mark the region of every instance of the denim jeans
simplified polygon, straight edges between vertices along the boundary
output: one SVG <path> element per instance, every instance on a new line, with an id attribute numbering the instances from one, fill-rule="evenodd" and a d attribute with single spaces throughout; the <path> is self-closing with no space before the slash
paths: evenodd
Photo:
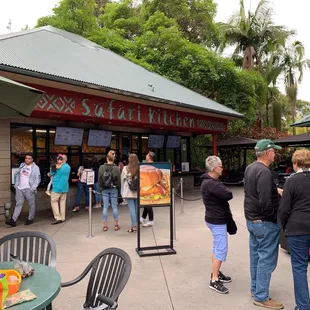
<path id="1" fill-rule="evenodd" d="M 297 305 L 299 310 L 309 310 L 310 308 L 309 290 L 308 285 L 307 274 L 308 262 L 310 243 L 310 235 L 302 235 L 300 236 L 288 236 L 287 238 L 290 252 L 294 283 L 294 287 L 295 301 Z"/>
<path id="2" fill-rule="evenodd" d="M 106 222 L 108 217 L 108 213 L 109 203 L 111 203 L 113 213 L 113 217 L 115 221 L 118 220 L 118 206 L 117 204 L 118 192 L 117 188 L 114 188 L 110 189 L 104 189 L 102 192 L 102 197 L 104 206 L 103 209 L 103 221 Z"/>
<path id="3" fill-rule="evenodd" d="M 249 238 L 250 256 L 251 291 L 254 296 L 254 301 L 265 301 L 269 299 L 269 289 L 271 277 L 271 274 L 277 266 L 280 234 L 280 227 L 277 223 L 267 222 L 252 222 L 247 220 L 247 227 L 250 234 Z"/>
<path id="4" fill-rule="evenodd" d="M 101 202 L 101 195 L 99 194 L 95 194 L 95 202 L 96 204 L 100 204 Z M 95 183 L 94 186 L 94 190 L 97 192 L 99 192 L 99 183 Z"/>
<path id="5" fill-rule="evenodd" d="M 127 201 L 130 215 L 132 226 L 137 226 L 137 202 L 138 202 L 137 198 L 127 198 Z"/>
<path id="6" fill-rule="evenodd" d="M 76 206 L 79 206 L 81 202 L 81 197 L 84 191 L 85 197 L 85 206 L 88 207 L 89 207 L 89 186 L 85 183 L 83 183 L 79 181 L 77 187 L 78 185 L 78 189 L 76 202 Z"/>

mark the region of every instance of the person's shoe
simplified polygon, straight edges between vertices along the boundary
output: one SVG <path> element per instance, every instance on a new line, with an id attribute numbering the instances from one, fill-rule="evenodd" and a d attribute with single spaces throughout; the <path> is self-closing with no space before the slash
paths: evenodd
<path id="1" fill-rule="evenodd" d="M 52 222 L 51 225 L 55 225 L 59 224 L 63 222 L 62 220 L 56 220 Z"/>
<path id="2" fill-rule="evenodd" d="M 95 209 L 100 208 L 102 206 L 100 204 L 96 204 L 92 207 Z"/>
<path id="3" fill-rule="evenodd" d="M 33 224 L 33 220 L 27 220 L 24 225 L 29 225 Z"/>
<path id="4" fill-rule="evenodd" d="M 16 221 L 14 221 L 11 217 L 11 219 L 6 221 L 5 223 L 8 225 L 13 226 L 11 227 L 16 227 Z"/>
<path id="5" fill-rule="evenodd" d="M 62 223 L 66 222 L 66 219 L 65 219 L 61 221 Z"/>
<path id="6" fill-rule="evenodd" d="M 154 221 L 148 221 L 150 222 L 143 223 L 142 226 L 145 227 L 154 227 Z"/>
<path id="7" fill-rule="evenodd" d="M 142 224 L 146 223 L 146 218 L 145 220 L 142 216 L 140 219 L 140 223 Z"/>
<path id="8" fill-rule="evenodd" d="M 72 210 L 72 212 L 79 212 L 79 207 L 74 207 Z"/>
<path id="9" fill-rule="evenodd" d="M 49 196 L 51 196 L 51 192 L 47 190 L 47 191 L 44 192 Z"/>
<path id="10" fill-rule="evenodd" d="M 232 278 L 223 274 L 220 270 L 218 276 L 219 281 L 223 282 L 224 283 L 228 283 L 232 282 Z M 211 276 L 212 278 L 212 275 Z"/>
<path id="11" fill-rule="evenodd" d="M 229 293 L 229 292 L 228 288 L 225 287 L 222 282 L 218 280 L 214 281 L 210 280 L 210 283 L 209 288 L 216 291 L 217 292 L 221 294 L 225 294 Z"/>
<path id="12" fill-rule="evenodd" d="M 282 309 L 284 308 L 283 304 L 277 301 L 270 298 L 269 300 L 265 301 L 257 301 L 253 300 L 254 305 L 271 309 Z"/>

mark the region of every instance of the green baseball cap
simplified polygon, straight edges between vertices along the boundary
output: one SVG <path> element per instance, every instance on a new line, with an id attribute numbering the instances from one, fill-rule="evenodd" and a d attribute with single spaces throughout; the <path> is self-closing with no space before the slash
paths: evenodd
<path id="1" fill-rule="evenodd" d="M 255 147 L 255 150 L 262 151 L 264 151 L 272 148 L 273 149 L 279 150 L 283 148 L 282 147 L 275 145 L 273 141 L 269 139 L 263 139 L 258 141 Z"/>

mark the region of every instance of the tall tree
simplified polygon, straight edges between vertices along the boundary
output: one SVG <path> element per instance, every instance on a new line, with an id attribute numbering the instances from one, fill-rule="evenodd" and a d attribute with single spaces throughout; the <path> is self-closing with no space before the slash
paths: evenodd
<path id="1" fill-rule="evenodd" d="M 262 62 L 262 58 L 272 49 L 274 45 L 280 44 L 284 44 L 285 40 L 294 32 L 286 30 L 286 27 L 274 25 L 272 18 L 273 13 L 272 8 L 267 0 L 260 0 L 256 9 L 253 13 L 250 10 L 246 13 L 244 5 L 244 0 L 240 0 L 240 5 L 239 12 L 235 13 L 229 20 L 228 23 L 221 23 L 219 24 L 222 36 L 223 36 L 223 48 L 228 45 L 232 45 L 236 46 L 234 53 L 234 55 L 238 55 L 242 54 L 242 69 L 252 69 L 256 65 L 259 71 L 261 71 Z"/>
<path id="2" fill-rule="evenodd" d="M 302 82 L 303 76 L 303 72 L 305 68 L 310 68 L 310 59 L 304 59 L 305 51 L 303 44 L 299 41 L 295 41 L 294 43 L 290 45 L 283 48 L 282 55 L 282 61 L 281 65 L 283 69 L 286 94 L 289 99 L 291 105 L 292 121 L 294 124 L 296 117 L 296 105 L 298 90 L 298 83 Z M 296 129 L 294 126 L 293 131 L 294 136 L 296 133 Z"/>

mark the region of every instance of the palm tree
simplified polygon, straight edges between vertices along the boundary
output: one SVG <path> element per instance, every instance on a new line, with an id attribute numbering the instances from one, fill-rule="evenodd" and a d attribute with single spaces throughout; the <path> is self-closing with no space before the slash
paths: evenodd
<path id="1" fill-rule="evenodd" d="M 271 50 L 273 50 L 275 45 L 284 44 L 287 38 L 293 34 L 293 31 L 289 31 L 283 26 L 274 25 L 272 18 L 273 13 L 272 9 L 267 0 L 261 0 L 253 14 L 250 9 L 246 15 L 244 4 L 244 0 L 240 0 L 240 8 L 238 12 L 232 16 L 226 24 L 222 23 L 219 24 L 223 37 L 223 48 L 229 45 L 236 45 L 234 56 L 243 54 L 242 69 L 252 69 L 256 65 L 260 73 L 261 72 L 262 60 Z"/>
<path id="2" fill-rule="evenodd" d="M 284 79 L 286 94 L 289 99 L 291 104 L 292 120 L 293 124 L 295 122 L 296 114 L 296 105 L 298 90 L 298 83 L 301 83 L 303 76 L 303 70 L 310 68 L 310 59 L 304 59 L 305 51 L 303 44 L 299 41 L 295 41 L 292 45 L 287 46 L 282 49 L 282 61 L 281 65 L 284 75 Z M 297 128 L 293 127 L 293 134 L 296 135 L 296 129 Z"/>

